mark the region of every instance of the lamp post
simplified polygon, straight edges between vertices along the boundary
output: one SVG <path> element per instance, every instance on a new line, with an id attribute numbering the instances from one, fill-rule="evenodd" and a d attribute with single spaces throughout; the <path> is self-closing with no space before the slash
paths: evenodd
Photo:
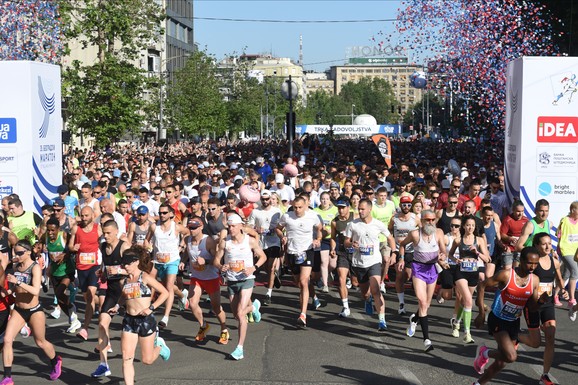
<path id="1" fill-rule="evenodd" d="M 289 143 L 289 156 L 292 157 L 293 155 L 293 146 L 294 134 L 293 127 L 294 123 L 293 110 L 293 99 L 297 97 L 298 91 L 298 87 L 296 83 L 292 81 L 291 75 L 290 74 L 288 80 L 284 81 L 281 86 L 281 92 L 284 98 L 289 101 L 289 113 L 287 116 L 287 136 Z"/>
<path id="2" fill-rule="evenodd" d="M 351 123 L 353 126 L 354 122 L 354 116 L 355 118 L 354 112 L 355 104 L 352 104 L 351 107 Z"/>

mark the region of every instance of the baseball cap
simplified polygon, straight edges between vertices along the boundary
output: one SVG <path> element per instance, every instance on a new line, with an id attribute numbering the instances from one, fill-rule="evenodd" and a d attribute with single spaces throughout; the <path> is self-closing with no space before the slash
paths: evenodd
<path id="1" fill-rule="evenodd" d="M 144 205 L 141 205 L 137 208 L 136 213 L 140 215 L 148 214 L 149 210 L 148 207 L 143 204 Z"/>
<path id="2" fill-rule="evenodd" d="M 412 200 L 410 196 L 406 195 L 400 198 L 400 203 L 412 203 Z"/>
<path id="3" fill-rule="evenodd" d="M 57 189 L 57 193 L 59 194 L 63 194 L 68 192 L 68 186 L 64 184 L 61 184 Z"/>
<path id="4" fill-rule="evenodd" d="M 271 196 L 271 192 L 268 190 L 263 190 L 261 193 L 261 197 L 269 197 Z"/>
<path id="5" fill-rule="evenodd" d="M 340 187 L 339 183 L 335 182 L 332 182 L 330 185 L 330 189 L 334 188 L 336 189 L 340 189 Z"/>
<path id="6" fill-rule="evenodd" d="M 447 179 L 443 179 L 441 183 L 442 189 L 449 189 L 450 187 L 450 181 Z"/>
<path id="7" fill-rule="evenodd" d="M 65 205 L 64 200 L 60 198 L 57 198 L 53 200 L 53 202 L 52 206 L 55 207 L 65 207 Z"/>
<path id="8" fill-rule="evenodd" d="M 345 196 L 341 196 L 336 203 L 336 206 L 339 207 L 346 207 L 350 206 L 350 203 L 349 198 L 348 198 Z"/>
<path id="9" fill-rule="evenodd" d="M 227 222 L 230 226 L 231 225 L 243 224 L 243 221 L 240 216 L 236 214 L 233 214 L 228 217 Z"/>
<path id="10" fill-rule="evenodd" d="M 198 228 L 202 226 L 202 222 L 200 220 L 196 219 L 191 219 L 193 220 L 188 221 L 187 226 L 189 229 L 193 229 L 193 230 Z"/>
<path id="11" fill-rule="evenodd" d="M 121 259 L 121 263 L 124 265 L 127 265 L 131 263 L 140 259 L 138 253 L 130 252 L 125 252 L 122 257 Z"/>
<path id="12" fill-rule="evenodd" d="M 277 173 L 275 177 L 275 182 L 278 183 L 283 183 L 285 182 L 285 178 L 284 178 L 283 174 L 279 173 Z"/>

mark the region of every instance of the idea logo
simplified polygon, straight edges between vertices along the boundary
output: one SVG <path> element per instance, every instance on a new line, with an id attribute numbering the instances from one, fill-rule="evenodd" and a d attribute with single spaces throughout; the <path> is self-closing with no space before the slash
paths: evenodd
<path id="1" fill-rule="evenodd" d="M 543 143 L 578 143 L 578 137 L 576 130 L 578 127 L 578 117 L 538 117 L 537 141 Z"/>

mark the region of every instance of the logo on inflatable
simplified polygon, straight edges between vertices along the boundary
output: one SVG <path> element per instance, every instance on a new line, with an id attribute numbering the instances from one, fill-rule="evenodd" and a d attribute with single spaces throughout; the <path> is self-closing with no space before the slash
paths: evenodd
<path id="1" fill-rule="evenodd" d="M 541 143 L 578 143 L 578 136 L 575 129 L 578 127 L 578 117 L 538 117 L 537 141 Z"/>

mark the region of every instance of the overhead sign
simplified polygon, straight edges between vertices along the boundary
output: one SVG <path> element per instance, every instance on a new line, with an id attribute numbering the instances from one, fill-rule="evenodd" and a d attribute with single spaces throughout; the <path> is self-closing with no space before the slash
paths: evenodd
<path id="1" fill-rule="evenodd" d="M 346 58 L 372 57 L 397 56 L 406 56 L 406 48 L 400 45 L 395 45 L 387 44 L 389 45 L 367 46 L 351 46 L 346 48 Z"/>
<path id="2" fill-rule="evenodd" d="M 366 135 L 370 136 L 376 134 L 394 135 L 401 134 L 401 125 L 332 125 L 334 126 L 326 125 L 296 125 L 296 134 L 301 135 L 306 133 L 311 135 L 315 134 L 320 135 L 328 134 L 331 129 L 335 135 Z"/>
<path id="3" fill-rule="evenodd" d="M 349 58 L 349 64 L 370 65 L 401 65 L 408 64 L 408 58 L 404 57 L 379 58 L 360 58 L 357 57 L 353 58 Z"/>

